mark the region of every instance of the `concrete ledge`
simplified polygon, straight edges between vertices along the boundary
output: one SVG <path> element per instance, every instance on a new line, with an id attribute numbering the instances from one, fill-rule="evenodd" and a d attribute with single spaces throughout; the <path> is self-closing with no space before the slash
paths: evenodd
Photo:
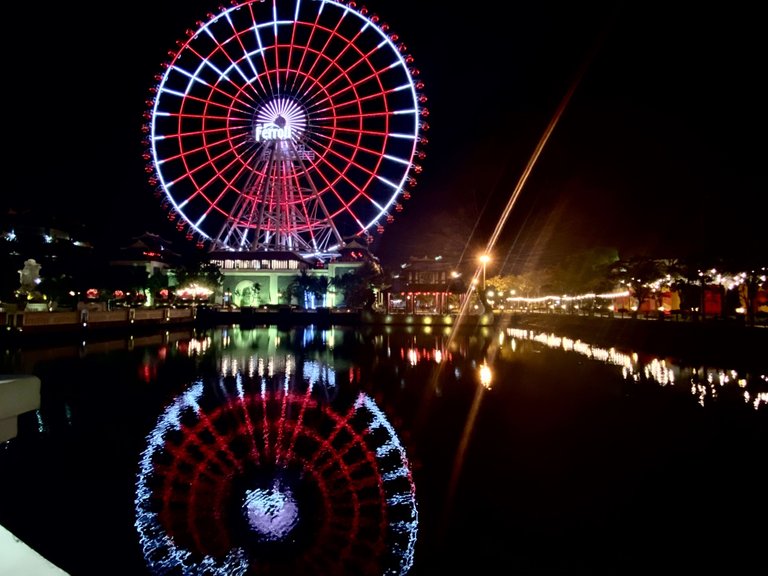
<path id="1" fill-rule="evenodd" d="M 0 444 L 16 436 L 18 429 L 18 415 L 40 409 L 41 395 L 40 391 L 41 383 L 38 377 L 31 375 L 0 375 Z"/>
<path id="2" fill-rule="evenodd" d="M 0 574 L 16 576 L 68 576 L 68 574 L 44 558 L 6 529 L 0 525 Z"/>

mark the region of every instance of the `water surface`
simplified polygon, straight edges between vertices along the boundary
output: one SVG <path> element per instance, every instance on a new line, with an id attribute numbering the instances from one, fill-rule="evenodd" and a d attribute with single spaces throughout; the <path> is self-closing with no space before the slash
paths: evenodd
<path id="1" fill-rule="evenodd" d="M 768 389 L 764 374 L 735 367 L 691 365 L 629 349 L 603 348 L 553 333 L 516 329 L 477 328 L 451 338 L 440 328 L 268 327 L 232 327 L 7 351 L 2 372 L 33 373 L 42 379 L 41 409 L 20 416 L 18 436 L 0 447 L 0 523 L 73 576 L 103 574 L 117 569 L 138 576 L 158 574 L 433 574 L 437 573 L 614 574 L 721 568 L 731 574 L 748 574 L 766 543 L 764 492 Z"/>

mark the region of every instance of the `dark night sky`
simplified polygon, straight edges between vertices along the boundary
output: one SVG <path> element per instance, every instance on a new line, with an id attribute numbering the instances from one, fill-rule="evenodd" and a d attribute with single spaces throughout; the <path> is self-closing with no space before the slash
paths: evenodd
<path id="1" fill-rule="evenodd" d="M 458 3 L 379 0 L 365 4 L 399 34 L 420 69 L 430 112 L 427 153 L 417 189 L 374 246 L 386 264 L 421 251 L 416 233 L 440 225 L 439 212 L 462 208 L 465 227 L 475 230 L 474 242 L 483 246 L 544 133 L 570 88 L 576 88 L 526 183 L 499 240 L 497 251 L 511 262 L 563 258 L 572 250 L 601 246 L 617 248 L 621 255 L 683 256 L 696 252 L 731 254 L 765 253 L 766 192 L 762 138 L 765 126 L 765 36 L 756 4 L 738 1 L 726 4 L 643 2 L 600 2 Z M 2 196 L 3 209 L 40 210 L 43 205 L 60 219 L 76 219 L 97 237 L 127 238 L 147 230 L 173 237 L 174 232 L 145 178 L 141 127 L 153 78 L 175 41 L 218 4 L 185 0 L 137 0 L 89 10 L 60 2 L 48 6 L 18 3 L 6 8 L 6 26 L 20 35 L 5 34 L 6 179 Z M 573 83 L 586 63 L 579 85 Z"/>

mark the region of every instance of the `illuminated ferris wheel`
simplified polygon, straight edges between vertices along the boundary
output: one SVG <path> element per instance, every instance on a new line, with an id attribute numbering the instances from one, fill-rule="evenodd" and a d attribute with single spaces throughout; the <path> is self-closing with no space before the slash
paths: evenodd
<path id="1" fill-rule="evenodd" d="M 178 43 L 157 79 L 146 116 L 147 171 L 151 182 L 178 229 L 210 250 L 259 251 L 291 251 L 306 256 L 328 257 L 354 238 L 371 242 L 403 207 L 421 169 L 427 112 L 418 73 L 406 48 L 380 19 L 354 3 L 328 0 L 258 1 L 235 1 L 195 24 Z"/>

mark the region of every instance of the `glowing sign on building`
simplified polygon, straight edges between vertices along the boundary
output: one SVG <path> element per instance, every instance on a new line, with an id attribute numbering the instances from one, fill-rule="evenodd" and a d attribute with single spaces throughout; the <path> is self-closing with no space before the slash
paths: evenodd
<path id="1" fill-rule="evenodd" d="M 282 127 L 275 123 L 257 123 L 255 127 L 254 134 L 255 139 L 257 142 L 266 141 L 278 141 L 291 140 L 293 137 L 290 125 L 285 125 Z"/>

